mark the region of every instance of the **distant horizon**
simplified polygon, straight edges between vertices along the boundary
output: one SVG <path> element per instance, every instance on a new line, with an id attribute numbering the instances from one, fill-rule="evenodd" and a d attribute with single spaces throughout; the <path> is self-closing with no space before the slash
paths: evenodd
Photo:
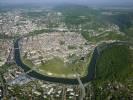
<path id="1" fill-rule="evenodd" d="M 93 6 L 98 5 L 105 5 L 103 6 L 113 5 L 111 6 L 115 5 L 118 6 L 116 5 L 122 6 L 133 5 L 133 0 L 107 0 L 109 1 L 105 0 L 72 0 L 74 1 L 68 0 L 44 0 L 46 1 L 42 0 L 0 0 L 0 4 L 6 4 L 4 5 L 8 4 L 11 5 L 15 5 L 28 4 L 26 5 L 30 4 L 39 5 L 50 4 L 48 5 L 52 4 L 50 5 L 65 4 L 74 4 L 85 5 L 89 5 L 87 6 L 91 5 L 95 5 Z"/>

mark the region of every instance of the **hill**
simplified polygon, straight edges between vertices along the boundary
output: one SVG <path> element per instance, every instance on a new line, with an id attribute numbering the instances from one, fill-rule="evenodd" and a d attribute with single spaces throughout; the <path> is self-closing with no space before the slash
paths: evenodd
<path id="1" fill-rule="evenodd" d="M 96 69 L 96 78 L 92 83 L 93 90 L 94 94 L 94 98 L 97 100 L 101 99 L 104 100 L 119 100 L 122 98 L 126 100 L 130 100 L 131 99 L 133 95 L 132 96 L 133 86 L 133 79 L 132 81 L 133 75 L 133 49 L 131 49 L 131 46 L 123 45 L 114 45 L 101 52 L 101 54 L 99 58 L 98 59 Z"/>

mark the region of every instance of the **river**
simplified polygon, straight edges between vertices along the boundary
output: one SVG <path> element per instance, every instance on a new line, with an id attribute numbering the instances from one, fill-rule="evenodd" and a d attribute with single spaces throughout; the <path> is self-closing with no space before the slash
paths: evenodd
<path id="1" fill-rule="evenodd" d="M 68 84 L 74 85 L 79 84 L 78 80 L 75 78 L 76 79 L 61 78 L 52 77 L 44 75 L 41 74 L 35 71 L 31 71 L 31 72 L 27 74 L 32 77 L 37 79 L 46 81 L 59 83 Z M 97 46 L 94 50 L 92 57 L 92 58 L 89 65 L 88 66 L 88 72 L 86 76 L 82 77 L 81 78 L 82 83 L 86 83 L 94 79 L 95 75 L 96 62 L 99 55 L 98 54 Z M 29 67 L 22 62 L 20 54 L 20 50 L 18 49 L 17 48 L 19 48 L 19 40 L 22 38 L 17 39 L 14 43 L 14 48 L 15 48 L 17 49 L 14 49 L 14 54 L 15 58 L 14 56 L 17 65 L 20 67 L 26 72 L 32 69 L 29 68 L 31 67 Z"/>

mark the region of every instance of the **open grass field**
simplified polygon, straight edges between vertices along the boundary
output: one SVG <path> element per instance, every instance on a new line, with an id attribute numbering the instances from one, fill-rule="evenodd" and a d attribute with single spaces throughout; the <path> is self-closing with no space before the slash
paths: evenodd
<path id="1" fill-rule="evenodd" d="M 86 59 L 86 60 L 83 61 L 83 60 L 76 61 L 75 63 L 63 63 L 65 62 L 61 59 L 57 57 L 56 57 L 53 59 L 49 60 L 44 63 L 42 61 L 42 64 L 37 66 L 36 66 L 32 63 L 33 62 L 29 60 L 24 58 L 24 56 L 22 59 L 23 63 L 27 65 L 31 68 L 35 67 L 36 69 L 37 67 L 37 72 L 42 73 L 40 74 L 48 75 L 54 77 L 62 77 L 73 78 L 75 77 L 75 73 L 79 73 L 81 76 L 85 76 L 86 75 L 88 71 L 88 67 L 91 57 L 92 56 L 88 56 Z"/>

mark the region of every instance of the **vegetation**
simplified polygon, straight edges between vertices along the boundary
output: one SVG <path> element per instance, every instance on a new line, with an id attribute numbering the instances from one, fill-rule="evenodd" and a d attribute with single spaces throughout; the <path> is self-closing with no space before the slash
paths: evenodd
<path id="1" fill-rule="evenodd" d="M 0 39 L 12 39 L 14 37 L 6 35 L 5 35 L 2 33 L 0 33 Z"/>
<path id="2" fill-rule="evenodd" d="M 76 46 L 72 45 L 70 45 L 69 44 L 68 49 L 76 49 Z"/>
<path id="3" fill-rule="evenodd" d="M 117 80 L 122 81 L 128 77 L 132 75 L 133 77 L 133 66 L 132 68 L 133 64 L 133 51 L 132 53 L 130 49 L 129 51 L 129 47 L 125 45 L 115 45 L 111 47 L 106 49 L 107 50 L 103 51 L 97 62 L 96 77 L 97 79 L 101 79 L 105 80 L 106 79 L 113 80 Z"/>
<path id="4" fill-rule="evenodd" d="M 51 60 L 50 60 L 40 66 L 40 70 L 41 69 L 45 71 L 49 72 L 53 74 L 58 74 L 62 75 L 65 74 L 63 75 L 73 74 L 74 73 L 72 69 L 74 68 L 69 66 L 69 69 L 68 66 L 65 65 L 63 61 L 64 60 L 58 59 L 60 58 L 56 58 Z"/>
<path id="5" fill-rule="evenodd" d="M 65 6 L 60 6 L 56 8 L 56 10 L 62 12 L 62 13 L 64 17 L 64 21 L 68 28 L 70 29 L 74 27 L 77 29 L 78 29 L 78 26 L 84 24 L 88 22 L 98 21 L 100 14 L 99 11 L 91 9 L 85 6 L 71 5 L 63 5 Z M 99 16 L 96 16 L 98 15 L 99 15 Z"/>
<path id="6" fill-rule="evenodd" d="M 61 59 L 57 57 L 53 58 L 55 59 L 49 60 L 46 62 L 44 63 L 42 60 L 42 64 L 38 66 L 35 66 L 32 62 L 32 61 L 27 59 L 23 57 L 22 62 L 23 60 L 23 63 L 27 65 L 31 68 L 36 67 L 38 69 L 39 67 L 39 73 L 43 74 L 47 74 L 49 73 L 53 74 L 50 76 L 61 77 L 68 77 L 66 76 L 70 77 L 75 73 L 79 73 L 83 76 L 87 74 L 87 70 L 88 66 L 90 60 L 88 59 L 90 59 L 89 56 L 85 59 L 87 59 L 89 60 L 84 61 L 78 60 L 74 61 L 76 60 L 73 61 L 72 59 L 72 62 L 67 63 L 63 63 L 65 62 Z"/>
<path id="7" fill-rule="evenodd" d="M 34 65 L 31 60 L 27 59 L 24 57 L 22 59 L 23 63 L 27 65 L 32 68 Z"/>
<path id="8" fill-rule="evenodd" d="M 29 33 L 29 36 L 32 36 L 44 33 L 58 31 L 53 29 L 61 24 L 64 28 L 65 24 L 70 31 L 74 31 L 78 33 L 81 33 L 86 40 L 97 43 L 103 40 L 107 41 L 110 40 L 117 40 L 128 41 L 133 42 L 133 12 L 125 11 L 109 10 L 105 11 L 112 14 L 102 14 L 103 10 L 97 10 L 91 9 L 85 6 L 65 5 L 67 6 L 62 6 L 55 9 L 55 10 L 59 11 L 64 15 L 59 18 L 61 20 L 53 19 L 60 16 L 51 15 L 52 17 L 47 19 L 48 11 L 34 12 L 27 12 L 27 17 L 32 19 L 33 23 L 37 19 L 46 17 L 47 24 L 46 26 L 48 29 L 35 30 Z M 95 100 L 132 100 L 133 96 L 133 49 L 130 48 L 130 46 L 122 44 L 124 45 L 116 45 L 110 46 L 106 49 L 101 52 L 99 57 L 96 63 L 96 67 L 95 80 L 91 81 L 91 85 L 89 90 L 91 95 L 87 96 Z M 79 59 L 75 60 L 76 56 L 74 54 L 69 56 L 70 60 L 67 64 L 61 59 L 57 57 L 51 60 L 44 62 L 42 61 L 41 65 L 35 66 L 32 61 L 23 56 L 22 60 L 25 64 L 31 68 L 35 67 L 40 70 L 35 70 L 38 72 L 45 75 L 50 75 L 53 77 L 71 77 L 74 73 L 78 73 L 83 76 L 87 74 L 87 70 L 90 59 L 90 54 L 87 58 Z M 40 86 L 39 82 L 35 83 L 34 82 L 30 82 L 21 86 L 17 85 L 9 86 L 8 90 L 9 100 L 11 97 L 15 97 L 20 100 L 30 100 L 28 99 L 43 100 L 44 90 Z M 0 82 L 4 85 L 4 79 L 3 74 L 8 71 L 9 64 L 6 64 L 0 67 Z M 11 36 L 0 34 L 0 39 L 10 39 L 19 37 L 19 34 L 13 37 Z M 114 29 L 114 31 L 109 27 L 115 25 L 119 26 L 121 32 L 125 33 L 123 34 L 118 34 L 120 32 Z M 77 48 L 73 45 L 69 45 L 68 48 L 71 49 Z M 36 90 L 40 92 L 40 95 L 38 96 L 34 93 Z M 39 24 L 45 23 L 45 20 L 40 20 Z M 64 41 L 60 41 L 60 45 L 66 44 Z M 4 10 L 0 9 L 0 12 L 5 12 Z M 43 59 L 39 56 L 39 60 Z M 110 31 L 104 31 L 106 30 L 112 30 Z M 99 34 L 94 35 L 98 32 Z M 48 100 L 50 99 L 52 98 L 48 98 Z M 17 65 L 12 65 L 15 66 Z"/>
<path id="9" fill-rule="evenodd" d="M 0 67 L 0 74 L 3 75 L 6 71 L 7 73 L 7 71 L 10 65 L 11 66 L 10 64 L 5 64 L 1 66 Z"/>
<path id="10" fill-rule="evenodd" d="M 133 29 L 133 12 L 128 12 L 130 13 L 120 11 L 119 13 L 121 14 L 116 14 L 108 16 L 106 16 L 106 20 L 107 18 L 108 22 L 113 23 L 119 26 L 120 30 L 121 31 L 127 34 L 128 35 L 133 37 L 133 33 L 132 35 Z"/>
<path id="11" fill-rule="evenodd" d="M 41 16 L 47 16 L 47 12 L 43 11 L 39 11 L 41 12 L 27 12 L 26 15 L 29 17 L 33 18 L 37 18 Z M 24 14 L 24 15 L 25 15 L 26 14 Z"/>
<path id="12" fill-rule="evenodd" d="M 133 84 L 133 79 L 132 81 L 133 73 L 133 50 L 130 49 L 129 46 L 125 45 L 114 45 L 110 47 L 103 51 L 98 59 L 96 69 L 96 80 L 92 81 L 94 93 L 94 97 L 96 100 L 103 99 L 101 100 L 111 99 L 118 100 L 122 98 L 126 100 L 130 100 L 132 98 Z"/>
<path id="13" fill-rule="evenodd" d="M 109 31 L 111 32 L 106 32 L 97 36 L 93 37 L 90 37 L 90 34 L 87 32 L 82 32 L 82 35 L 89 41 L 96 42 L 96 43 L 101 41 L 102 40 L 108 41 L 109 40 L 117 40 L 126 41 L 131 39 L 131 38 L 125 35 L 117 34 L 117 32 Z"/>
<path id="14" fill-rule="evenodd" d="M 56 8 L 56 10 L 62 12 L 62 13 L 64 17 L 64 21 L 67 27 L 71 30 L 80 32 L 84 37 L 85 38 L 90 41 L 98 42 L 102 40 L 112 40 L 110 39 L 117 40 L 129 40 L 133 36 L 132 31 L 133 33 L 133 15 L 132 11 L 124 11 L 118 10 L 120 11 L 114 10 L 100 10 L 92 9 L 88 7 L 84 6 L 72 5 L 67 5 L 63 6 L 60 6 Z M 99 28 L 107 29 L 109 25 L 115 25 L 119 26 L 121 32 L 126 33 L 126 36 L 120 35 L 122 34 L 116 34 L 118 33 L 117 31 L 113 31 L 105 32 L 99 31 Z M 100 34 L 100 36 L 91 36 L 91 34 L 93 33 L 88 31 L 93 30 L 95 32 Z M 111 15 L 109 14 L 105 15 L 101 13 L 104 12 L 108 12 L 112 13 Z M 127 13 L 128 12 L 130 13 Z M 82 30 L 79 30 L 80 29 Z"/>
<path id="15" fill-rule="evenodd" d="M 42 93 L 43 95 L 43 92 L 42 87 L 41 89 L 39 85 L 36 81 L 32 81 L 24 85 L 19 86 L 21 85 L 14 85 L 9 87 L 8 89 L 9 93 L 6 98 L 8 100 L 12 97 L 13 97 L 20 100 L 29 100 L 34 98 L 36 100 L 42 100 L 43 98 Z M 41 93 L 41 95 L 37 95 L 33 92 L 37 91 Z M 35 86 L 34 90 L 33 87 L 33 86 Z"/>
<path id="16" fill-rule="evenodd" d="M 29 35 L 36 35 L 41 34 L 47 32 L 53 32 L 53 30 L 49 29 L 43 29 L 41 30 L 36 30 L 32 32 L 29 33 Z"/>

